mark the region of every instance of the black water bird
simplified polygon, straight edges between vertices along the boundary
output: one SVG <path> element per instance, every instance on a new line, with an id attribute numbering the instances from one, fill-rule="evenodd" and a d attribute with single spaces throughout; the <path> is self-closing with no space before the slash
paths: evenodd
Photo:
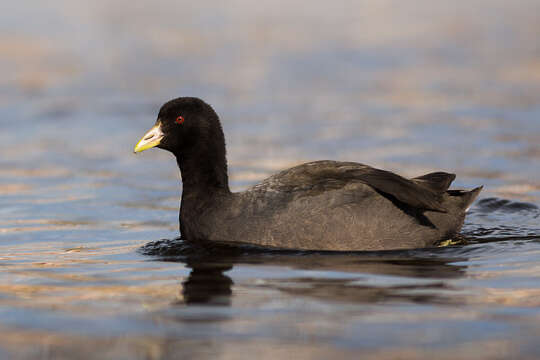
<path id="1" fill-rule="evenodd" d="M 392 173 L 355 162 L 319 161 L 302 164 L 280 172 L 243 192 L 232 193 L 229 189 L 224 135 L 218 116 L 210 105 L 197 98 L 185 97 L 169 101 L 161 107 L 155 126 L 146 133 L 134 148 L 136 153 L 155 146 L 174 153 L 180 168 L 183 185 L 180 214 L 180 231 L 183 239 L 248 244 L 276 248 L 318 250 L 383 250 L 428 247 L 450 238 L 458 233 L 462 226 L 467 209 L 481 191 L 482 186 L 471 190 L 448 190 L 456 175 L 443 172 L 436 172 L 410 179 Z"/>

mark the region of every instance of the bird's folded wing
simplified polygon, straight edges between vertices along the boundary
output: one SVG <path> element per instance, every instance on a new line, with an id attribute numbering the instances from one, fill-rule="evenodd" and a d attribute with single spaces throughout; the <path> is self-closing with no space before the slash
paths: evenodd
<path id="1" fill-rule="evenodd" d="M 440 212 L 447 212 L 442 203 L 442 196 L 456 175 L 442 172 L 432 173 L 412 179 L 407 179 L 391 172 L 374 168 L 363 164 L 351 162 L 340 162 L 325 160 L 321 160 L 300 165 L 283 171 L 267 179 L 253 188 L 273 188 L 276 193 L 286 193 L 294 190 L 303 191 L 308 188 L 312 190 L 318 185 L 325 189 L 333 187 L 341 187 L 349 182 L 359 181 L 386 195 L 390 196 L 411 207 L 423 210 L 428 210 Z"/>
<path id="2" fill-rule="evenodd" d="M 428 174 L 410 179 L 414 182 L 423 186 L 426 186 L 438 193 L 442 193 L 446 192 L 449 188 L 450 184 L 453 182 L 457 175 L 453 174 L 444 172 L 434 172 Z"/>
<path id="3" fill-rule="evenodd" d="M 435 211 L 440 212 L 446 212 L 446 210 L 442 205 L 442 195 L 447 187 L 443 191 L 444 184 L 436 186 L 432 184 L 438 184 L 433 178 L 416 180 L 410 180 L 393 173 L 386 171 L 365 166 L 367 167 L 355 171 L 354 178 L 368 185 L 381 192 L 392 196 L 401 202 L 418 209 Z M 445 183 L 447 182 L 446 177 L 442 177 Z"/>

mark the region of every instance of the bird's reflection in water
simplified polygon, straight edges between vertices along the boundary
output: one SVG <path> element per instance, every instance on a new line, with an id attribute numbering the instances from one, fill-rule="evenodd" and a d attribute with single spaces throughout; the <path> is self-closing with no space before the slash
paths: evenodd
<path id="1" fill-rule="evenodd" d="M 186 265 L 192 269 L 187 280 L 183 282 L 182 293 L 185 305 L 193 304 L 224 305 L 230 305 L 231 300 L 233 280 L 223 273 L 232 269 L 233 265 L 229 264 L 214 263 L 209 261 L 205 262 L 195 261 L 188 260 Z"/>
<path id="2" fill-rule="evenodd" d="M 462 277 L 465 273 L 466 252 L 459 248 L 400 251 L 344 253 L 312 252 L 263 250 L 250 247 L 234 247 L 217 245 L 203 246 L 179 240 L 164 240 L 147 244 L 142 250 L 144 254 L 157 256 L 163 260 L 184 262 L 192 271 L 182 286 L 183 304 L 231 306 L 233 280 L 225 274 L 236 265 L 258 265 L 283 266 L 283 271 L 278 278 L 266 278 L 256 284 L 252 283 L 240 286 L 259 286 L 280 291 L 295 297 L 308 297 L 326 301 L 354 303 L 375 303 L 393 301 L 413 303 L 456 304 L 463 302 L 448 280 Z M 289 269 L 318 271 L 312 276 L 282 277 Z"/>

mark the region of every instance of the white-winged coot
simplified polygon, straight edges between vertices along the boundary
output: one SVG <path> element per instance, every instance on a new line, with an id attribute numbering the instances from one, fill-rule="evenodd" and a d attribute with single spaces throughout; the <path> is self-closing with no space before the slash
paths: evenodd
<path id="1" fill-rule="evenodd" d="M 170 151 L 176 158 L 180 168 L 183 186 L 180 214 L 180 231 L 183 239 L 250 244 L 268 247 L 289 249 L 354 251 L 416 248 L 432 246 L 457 234 L 462 227 L 466 210 L 478 195 L 482 186 L 469 191 L 448 189 L 456 175 L 443 172 L 436 172 L 410 179 L 382 170 L 358 163 L 323 160 L 302 164 L 280 172 L 242 192 L 233 193 L 229 189 L 224 135 L 218 116 L 210 105 L 197 98 L 183 97 L 169 101 L 161 107 L 154 127 L 145 134 L 135 147 L 136 153 L 155 146 Z"/>

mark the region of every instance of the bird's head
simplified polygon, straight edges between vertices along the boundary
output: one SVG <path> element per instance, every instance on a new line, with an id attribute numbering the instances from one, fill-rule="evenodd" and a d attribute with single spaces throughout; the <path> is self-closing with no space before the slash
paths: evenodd
<path id="1" fill-rule="evenodd" d="M 217 115 L 210 105 L 197 98 L 189 97 L 182 97 L 167 102 L 160 109 L 155 125 L 141 138 L 134 148 L 134 152 L 138 153 L 150 148 L 155 147 L 161 148 L 169 151 L 176 155 L 184 153 L 188 150 L 218 141 L 223 138 L 221 126 Z"/>

